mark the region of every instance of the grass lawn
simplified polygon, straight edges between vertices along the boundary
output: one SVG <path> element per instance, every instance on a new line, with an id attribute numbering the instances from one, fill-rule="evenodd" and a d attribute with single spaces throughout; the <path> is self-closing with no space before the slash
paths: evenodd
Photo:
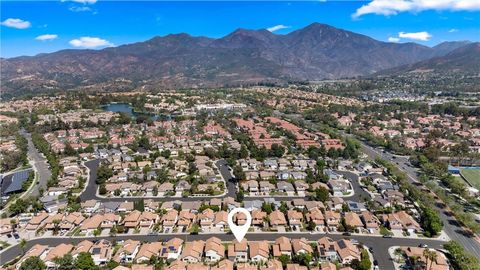
<path id="1" fill-rule="evenodd" d="M 475 188 L 480 189 L 480 169 L 462 169 L 461 172 L 464 177 L 468 180 L 468 182 L 472 184 Z"/>

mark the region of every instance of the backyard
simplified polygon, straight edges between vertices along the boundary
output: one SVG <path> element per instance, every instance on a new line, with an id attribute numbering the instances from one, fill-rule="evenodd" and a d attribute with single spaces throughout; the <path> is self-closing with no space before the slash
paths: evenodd
<path id="1" fill-rule="evenodd" d="M 461 172 L 462 176 L 472 185 L 476 188 L 479 189 L 480 189 L 480 168 L 478 169 L 462 169 Z"/>

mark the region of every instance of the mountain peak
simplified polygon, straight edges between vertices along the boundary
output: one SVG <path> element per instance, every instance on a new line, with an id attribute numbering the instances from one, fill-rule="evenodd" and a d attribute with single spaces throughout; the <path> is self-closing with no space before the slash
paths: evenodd
<path id="1" fill-rule="evenodd" d="M 240 28 L 220 39 L 219 39 L 214 42 L 215 46 L 223 47 L 236 48 L 250 48 L 257 47 L 270 46 L 276 40 L 277 36 L 266 29 L 251 30 Z"/>
<path id="2" fill-rule="evenodd" d="M 454 43 L 447 43 L 435 48 L 430 48 L 413 43 L 409 44 L 396 44 L 378 41 L 367 36 L 320 23 L 314 23 L 285 35 L 276 35 L 265 29 L 251 30 L 240 28 L 221 38 L 196 37 L 185 33 L 171 34 L 164 36 L 158 36 L 146 41 L 98 50 L 66 50 L 37 56 L 2 59 L 2 90 L 17 92 L 24 90 L 29 91 L 50 88 L 53 82 L 58 89 L 72 89 L 85 86 L 85 82 L 105 83 L 120 78 L 131 80 L 133 88 L 137 83 L 163 86 L 167 88 L 210 87 L 270 81 L 335 79 L 373 74 L 379 71 L 407 65 L 431 58 L 435 51 L 442 47 L 453 54 Z M 469 63 L 477 57 L 468 51 L 478 52 L 479 45 L 475 44 L 463 54 L 457 49 L 458 56 L 452 58 L 451 65 L 458 69 L 462 68 L 461 63 Z M 476 67 L 474 62 L 469 66 Z"/>

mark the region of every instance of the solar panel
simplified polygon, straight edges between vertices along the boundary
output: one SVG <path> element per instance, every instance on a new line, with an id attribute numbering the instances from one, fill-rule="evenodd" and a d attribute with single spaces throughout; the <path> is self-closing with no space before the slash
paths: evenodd
<path id="1" fill-rule="evenodd" d="M 17 192 L 22 190 L 22 186 L 24 182 L 28 179 L 29 174 L 32 170 L 31 169 L 27 169 L 27 170 L 20 171 L 13 174 L 11 179 L 12 179 L 10 184 L 8 186 L 3 193 L 6 194 L 14 192 Z"/>

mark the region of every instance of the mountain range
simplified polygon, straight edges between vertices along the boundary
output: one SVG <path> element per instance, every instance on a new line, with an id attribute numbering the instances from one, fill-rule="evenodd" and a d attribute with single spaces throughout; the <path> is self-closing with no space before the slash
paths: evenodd
<path id="1" fill-rule="evenodd" d="M 221 38 L 195 37 L 184 33 L 155 37 L 147 41 L 97 50 L 63 50 L 52 53 L 1 59 L 2 92 L 16 92 L 39 91 L 47 89 L 72 89 L 80 87 L 101 87 L 106 89 L 113 88 L 146 86 L 163 88 L 211 87 L 269 82 L 304 81 L 364 76 L 374 74 L 385 70 L 402 71 L 398 67 L 415 69 L 433 64 L 447 68 L 450 62 L 458 68 L 462 68 L 462 61 L 470 61 L 469 57 L 461 57 L 478 51 L 478 43 L 460 42 L 445 42 L 432 48 L 414 43 L 392 43 L 379 41 L 367 36 L 319 23 L 314 23 L 308 26 L 285 35 L 278 35 L 265 30 L 255 30 L 239 29 Z"/>

